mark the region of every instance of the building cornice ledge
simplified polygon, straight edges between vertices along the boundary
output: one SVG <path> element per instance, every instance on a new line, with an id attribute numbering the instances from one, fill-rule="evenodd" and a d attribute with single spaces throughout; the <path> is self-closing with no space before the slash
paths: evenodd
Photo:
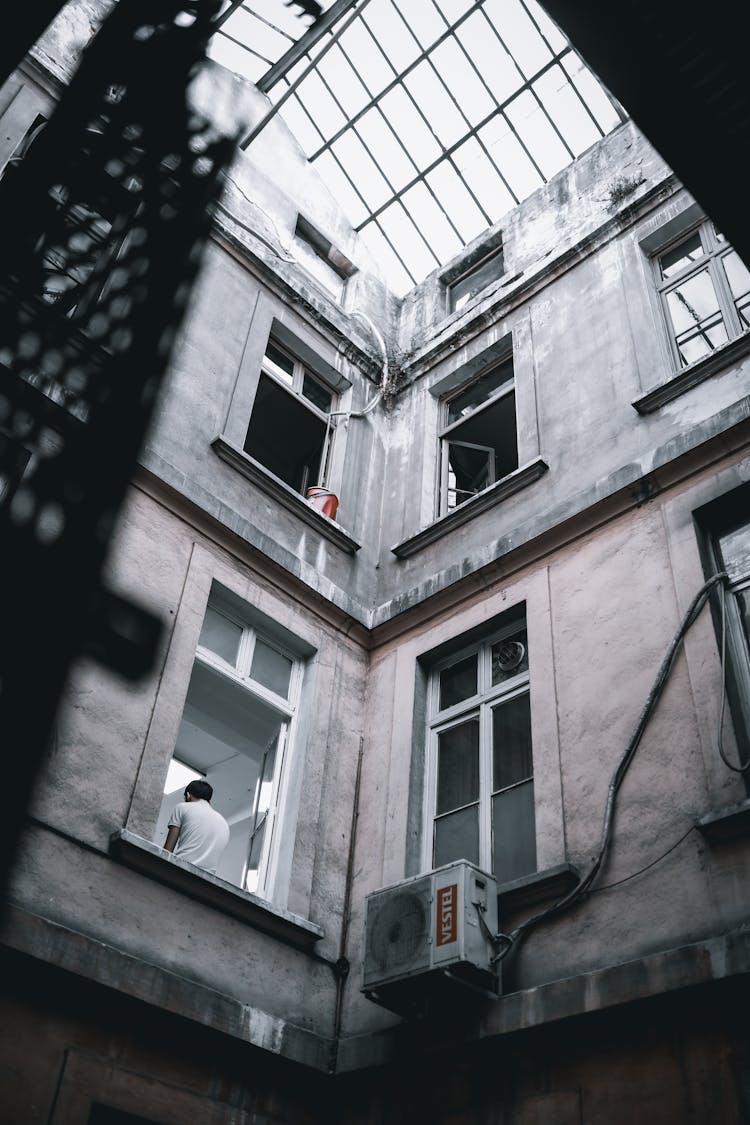
<path id="1" fill-rule="evenodd" d="M 540 456 L 519 468 L 460 506 L 454 509 L 414 535 L 392 547 L 391 551 L 398 559 L 408 558 L 480 515 L 539 479 L 550 467 Z"/>
<path id="2" fill-rule="evenodd" d="M 349 554 L 356 554 L 362 545 L 333 521 L 316 509 L 300 495 L 243 451 L 237 448 L 220 435 L 212 443 L 212 447 L 219 457 L 235 469 L 283 507 L 339 548 Z"/>

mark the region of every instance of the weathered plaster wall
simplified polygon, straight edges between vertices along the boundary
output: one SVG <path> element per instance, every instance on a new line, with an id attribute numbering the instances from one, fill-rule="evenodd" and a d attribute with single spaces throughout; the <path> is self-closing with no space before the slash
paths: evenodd
<path id="1" fill-rule="evenodd" d="M 504 579 L 499 578 L 423 622 L 414 617 L 411 627 L 373 650 L 368 680 L 365 753 L 355 867 L 354 920 L 349 957 L 361 963 L 365 895 L 425 869 L 418 842 L 423 838 L 424 719 L 414 713 L 418 658 L 464 633 L 516 604 L 525 603 L 529 633 L 530 683 L 539 870 L 566 862 L 585 872 L 598 848 L 608 784 L 637 724 L 663 658 L 690 601 L 704 582 L 692 512 L 748 478 L 750 460 L 732 455 L 719 472 L 709 468 L 657 498 L 620 515 Z M 503 993 L 513 993 L 632 962 L 631 980 L 638 978 L 638 960 L 743 927 L 750 909 L 746 886 L 748 859 L 745 842 L 711 844 L 693 827 L 701 817 L 745 799 L 745 784 L 720 761 L 716 739 L 720 686 L 720 662 L 711 616 L 705 608 L 688 638 L 619 793 L 612 844 L 595 892 L 572 910 L 534 930 L 503 966 Z M 345 1034 L 354 1038 L 400 1022 L 350 990 L 347 994 Z M 466 1036 L 496 1033 L 502 1025 L 502 1001 L 477 1004 L 477 1020 Z M 500 918 L 506 932 L 539 908 L 539 904 Z M 729 755 L 737 753 L 729 729 L 724 740 Z"/>
<path id="2" fill-rule="evenodd" d="M 334 1032 L 335 979 L 329 966 L 178 890 L 116 862 L 109 854 L 110 837 L 125 826 L 149 840 L 156 824 L 164 777 L 174 746 L 200 628 L 212 581 L 216 579 L 281 627 L 291 627 L 314 654 L 307 661 L 303 696 L 286 764 L 287 787 L 281 812 L 273 903 L 319 925 L 324 933 L 316 952 L 334 962 L 339 953 L 356 764 L 363 717 L 361 711 L 366 660 L 360 643 L 264 576 L 254 572 L 251 564 L 174 517 L 154 497 L 134 488 L 121 520 L 108 578 L 117 589 L 159 614 L 166 626 L 155 669 L 147 680 L 133 687 L 85 662 L 75 669 L 47 766 L 37 786 L 28 830 L 15 867 L 9 901 L 15 906 L 133 957 L 134 980 L 153 966 L 191 980 L 294 1028 L 308 1029 L 323 1040 Z"/>

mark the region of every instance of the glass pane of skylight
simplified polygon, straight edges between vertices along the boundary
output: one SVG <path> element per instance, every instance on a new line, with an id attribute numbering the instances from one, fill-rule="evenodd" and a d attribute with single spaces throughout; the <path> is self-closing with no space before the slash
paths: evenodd
<path id="1" fill-rule="evenodd" d="M 392 191 L 376 165 L 367 152 L 358 136 L 351 131 L 342 135 L 332 146 L 332 151 L 339 159 L 345 168 L 356 169 L 356 187 L 371 210 L 376 210 L 392 195 Z"/>
<path id="2" fill-rule="evenodd" d="M 447 220 L 445 215 L 423 182 L 420 182 L 403 195 L 403 203 L 412 216 L 416 217 L 421 230 L 425 233 L 431 248 L 439 260 L 445 262 L 460 252 L 463 244 Z M 434 268 L 434 262 L 430 269 Z"/>
<path id="3" fill-rule="evenodd" d="M 462 176 L 494 223 L 514 205 L 513 198 L 476 138 L 469 138 L 454 154 L 454 160 Z"/>
<path id="4" fill-rule="evenodd" d="M 455 23 L 468 9 L 472 7 L 474 0 L 434 0 L 438 9 L 451 24 Z"/>
<path id="5" fill-rule="evenodd" d="M 315 166 L 353 226 L 358 226 L 365 221 L 369 213 L 367 207 L 354 190 L 349 179 L 342 170 L 339 164 L 330 153 L 325 152 L 316 161 Z"/>
<path id="6" fill-rule="evenodd" d="M 245 76 L 251 81 L 257 81 L 268 68 L 269 63 L 265 60 L 255 57 L 246 48 L 235 43 L 220 33 L 212 38 L 209 45 L 209 56 L 216 62 L 234 72 Z"/>
<path id="7" fill-rule="evenodd" d="M 485 7 L 487 15 L 498 29 L 506 47 L 527 79 L 539 71 L 551 58 L 551 52 L 531 20 L 523 4 L 518 0 L 487 0 Z"/>
<path id="8" fill-rule="evenodd" d="M 343 51 L 350 60 L 360 79 L 372 95 L 378 95 L 394 78 L 393 70 L 388 64 L 384 55 L 361 21 L 357 20 L 348 28 L 339 41 Z"/>
<path id="9" fill-rule="evenodd" d="M 416 276 L 425 276 L 439 264 L 439 260 L 427 245 L 419 231 L 401 204 L 397 202 L 388 207 L 379 217 L 380 222 L 385 233 L 397 250 L 412 274 Z"/>
<path id="10" fill-rule="evenodd" d="M 527 90 L 511 103 L 506 110 L 508 118 L 514 125 L 533 159 L 539 167 L 546 178 L 550 178 L 563 167 L 570 163 L 571 157 L 545 115 L 538 102 Z"/>
<path id="11" fill-rule="evenodd" d="M 318 69 L 346 113 L 352 116 L 361 110 L 371 99 L 366 89 L 339 48 L 334 46 L 318 65 Z"/>
<path id="12" fill-rule="evenodd" d="M 474 62 L 482 74 L 489 89 L 500 105 L 521 87 L 523 79 L 517 67 L 510 56 L 502 47 L 483 12 L 479 10 L 462 24 L 456 33 Z"/>
<path id="13" fill-rule="evenodd" d="M 397 296 L 404 296 L 415 284 L 400 262 L 375 222 L 371 222 L 361 230 L 361 238 L 382 269 L 384 278 Z"/>
<path id="14" fill-rule="evenodd" d="M 407 154 L 403 145 L 399 143 L 393 130 L 388 124 L 380 109 L 376 107 L 368 111 L 357 123 L 357 131 L 370 150 L 373 156 L 395 189 L 400 190 L 418 174 L 417 167 Z"/>
<path id="15" fill-rule="evenodd" d="M 491 113 L 496 107 L 486 87 L 481 81 L 455 38 L 451 37 L 436 48 L 430 57 L 441 74 L 449 78 L 450 87 L 457 96 L 460 90 L 461 109 L 472 126 L 476 125 Z"/>
<path id="16" fill-rule="evenodd" d="M 411 92 L 438 138 L 447 148 L 463 135 L 466 129 L 466 123 L 449 93 L 427 61 L 423 61 L 405 78 L 404 84 Z"/>
<path id="17" fill-rule="evenodd" d="M 523 0 L 530 16 L 538 26 L 541 33 L 548 42 L 553 52 L 560 53 L 567 45 L 568 41 L 544 9 L 534 0 Z"/>
<path id="18" fill-rule="evenodd" d="M 403 21 L 390 0 L 380 0 L 380 2 L 371 3 L 363 14 L 363 20 L 371 30 L 374 36 L 385 49 L 388 58 L 398 74 L 404 70 L 421 52 L 421 48 L 414 36 L 409 33 Z"/>
<path id="19" fill-rule="evenodd" d="M 575 155 L 579 155 L 599 138 L 600 134 L 593 120 L 571 85 L 561 67 L 555 66 L 538 79 L 534 84 L 534 89 Z"/>
<path id="20" fill-rule="evenodd" d="M 383 97 L 380 104 L 385 115 L 398 131 L 413 159 L 420 168 L 424 168 L 440 157 L 441 149 L 432 132 L 407 93 L 400 85 Z"/>
<path id="21" fill-rule="evenodd" d="M 286 102 L 284 108 L 284 119 L 301 145 L 309 152 L 313 152 L 320 146 L 324 139 L 313 123 L 308 112 L 303 107 L 295 93 Z"/>
<path id="22" fill-rule="evenodd" d="M 304 80 L 304 94 L 305 104 L 314 108 L 315 125 L 325 138 L 329 138 L 347 123 L 348 120 L 315 70 Z"/>
<path id="23" fill-rule="evenodd" d="M 445 21 L 441 17 L 432 0 L 397 0 L 396 6 L 403 14 L 413 35 L 418 39 L 423 48 L 429 47 L 446 29 Z"/>
<path id="24" fill-rule="evenodd" d="M 465 186 L 461 181 L 454 167 L 446 161 L 442 161 L 426 178 L 427 183 L 432 187 L 445 210 L 463 238 L 467 243 L 487 227 L 488 221 L 478 208 Z"/>
<path id="25" fill-rule="evenodd" d="M 524 199 L 542 183 L 542 179 L 512 132 L 506 120 L 501 117 L 496 117 L 481 130 L 479 135 L 486 145 L 497 165 L 501 168 L 510 188 L 519 200 Z"/>
<path id="26" fill-rule="evenodd" d="M 561 60 L 565 69 L 570 76 L 573 83 L 591 110 L 603 133 L 607 133 L 615 127 L 620 121 L 619 115 L 599 82 L 585 66 L 579 57 L 572 51 Z"/>

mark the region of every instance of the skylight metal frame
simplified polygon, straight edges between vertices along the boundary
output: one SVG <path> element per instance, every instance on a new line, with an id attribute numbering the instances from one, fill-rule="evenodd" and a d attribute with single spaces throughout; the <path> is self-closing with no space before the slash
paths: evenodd
<path id="1" fill-rule="evenodd" d="M 612 108 L 605 119 L 578 86 L 579 80 L 597 81 L 561 32 L 557 47 L 544 25 L 548 18 L 536 0 L 512 0 L 513 14 L 522 21 L 530 42 L 547 57 L 531 70 L 516 58 L 505 39 L 500 10 L 490 15 L 495 0 L 473 0 L 452 22 L 443 10 L 446 0 L 419 0 L 423 11 L 445 26 L 434 36 L 421 37 L 409 22 L 410 0 L 378 0 L 384 20 L 398 25 L 400 35 L 410 36 L 417 55 L 399 70 L 380 41 L 366 12 L 372 0 L 339 0 L 255 83 L 275 102 L 241 145 L 244 149 L 291 98 L 308 138 L 298 137 L 313 165 L 325 158 L 332 162 L 359 214 L 352 216 L 354 228 L 368 238 L 368 229 L 389 250 L 408 287 L 418 284 L 430 268 L 438 268 L 480 234 L 479 223 L 492 228 L 503 215 L 497 209 L 516 205 L 626 118 L 623 109 L 599 83 L 599 92 Z M 483 20 L 481 35 L 497 44 L 498 59 L 512 66 L 508 96 L 498 98 L 459 31 L 474 16 Z M 429 107 L 406 82 L 421 67 L 427 67 L 435 89 L 448 98 L 463 129 L 455 140 L 440 137 Z M 449 76 L 438 64 L 434 52 L 451 42 L 477 81 L 476 91 L 489 108 L 479 119 L 455 92 Z M 427 162 L 420 162 L 382 104 L 395 89 L 401 91 L 436 155 Z M 356 67 L 345 33 L 357 22 L 393 77 L 384 85 Z M 334 47 L 368 99 L 352 113 L 348 113 L 334 77 L 321 71 L 320 62 Z M 338 142 L 353 136 L 382 179 L 382 198 L 370 194 Z M 538 88 L 540 81 L 555 73 L 577 109 L 577 124 L 558 123 L 549 95 Z M 314 72 L 341 123 L 327 129 L 316 117 L 312 97 L 305 99 L 304 83 Z M 378 155 L 379 137 L 370 142 L 359 124 L 369 115 L 379 122 L 378 131 L 404 160 L 400 171 Z M 415 191 L 421 186 L 427 192 L 436 222 L 442 223 L 442 249 L 424 231 Z M 543 160 L 539 145 L 522 127 L 531 117 L 553 141 L 549 160 Z M 477 188 L 462 170 L 459 151 L 473 141 Z M 505 143 L 515 145 L 517 167 L 514 174 L 492 146 Z M 493 140 L 485 131 L 497 120 L 502 122 L 503 134 Z M 449 202 L 451 190 L 467 201 L 462 212 Z M 388 228 L 391 218 L 401 223 L 401 236 L 395 239 Z M 451 179 L 442 185 L 434 181 L 442 168 L 450 169 Z M 493 208 L 492 185 L 504 193 L 501 204 Z M 514 105 L 528 116 L 516 124 L 512 115 Z M 230 11 L 247 6 L 247 0 L 231 0 Z M 585 118 L 587 143 L 579 144 Z M 403 171 L 414 173 L 403 183 Z M 529 115 L 525 103 L 534 107 Z"/>

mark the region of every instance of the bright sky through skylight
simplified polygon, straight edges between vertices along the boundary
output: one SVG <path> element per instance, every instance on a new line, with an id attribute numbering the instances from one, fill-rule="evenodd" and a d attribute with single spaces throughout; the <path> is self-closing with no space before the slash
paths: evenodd
<path id="1" fill-rule="evenodd" d="M 267 90 L 272 101 L 278 101 L 328 45 L 317 66 L 287 99 L 279 111 L 387 275 L 393 290 L 401 295 L 460 252 L 462 248 L 622 121 L 621 112 L 535 0 L 355 0 L 316 45 Z M 211 49 L 214 58 L 257 83 L 302 34 L 305 23 L 279 0 L 246 0 L 227 17 Z M 355 11 L 357 15 L 332 47 L 331 40 Z"/>

